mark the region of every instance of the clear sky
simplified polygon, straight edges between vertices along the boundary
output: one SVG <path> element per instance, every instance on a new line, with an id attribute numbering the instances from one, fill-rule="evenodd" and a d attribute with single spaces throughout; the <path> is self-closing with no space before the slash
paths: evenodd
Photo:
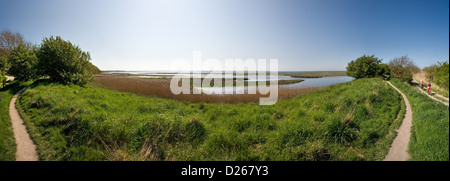
<path id="1" fill-rule="evenodd" d="M 279 69 L 286 71 L 344 70 L 348 62 L 364 54 L 373 54 L 387 62 L 395 57 L 407 55 L 421 68 L 449 58 L 449 0 L 443 0 L 177 0 L 10 0 L 1 0 L 0 30 L 5 29 L 20 33 L 29 41 L 36 44 L 41 42 L 44 37 L 59 36 L 78 45 L 84 50 L 91 53 L 93 63 L 103 70 L 165 70 L 170 68 L 172 60 L 182 58 L 191 60 L 193 50 L 201 50 L 204 59 L 209 58 L 223 59 L 228 58 L 274 58 L 279 59 Z"/>

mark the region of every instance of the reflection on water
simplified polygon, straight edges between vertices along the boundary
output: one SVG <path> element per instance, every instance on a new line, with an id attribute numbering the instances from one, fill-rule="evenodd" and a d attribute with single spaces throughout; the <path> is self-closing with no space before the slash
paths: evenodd
<path id="1" fill-rule="evenodd" d="M 335 76 L 337 77 L 333 77 L 313 78 L 301 78 L 305 81 L 299 83 L 287 85 L 281 85 L 284 87 L 291 88 L 310 87 L 322 87 L 329 86 L 335 84 L 343 83 L 348 82 L 354 80 L 354 78 L 353 77 L 345 76 Z"/>
<path id="2" fill-rule="evenodd" d="M 299 83 L 284 85 L 279 85 L 280 88 L 293 88 L 312 87 L 324 87 L 332 85 L 337 84 L 348 82 L 354 80 L 354 78 L 346 76 L 337 76 L 335 77 L 311 78 L 300 78 L 304 80 L 305 81 Z M 212 94 L 221 90 L 225 90 L 226 94 L 230 94 L 236 92 L 234 91 L 243 90 L 248 90 L 248 88 L 246 87 L 240 87 L 228 88 L 232 90 L 229 90 L 222 88 L 207 87 L 203 87 L 201 91 L 207 94 Z M 292 78 L 289 76 L 280 76 L 279 75 L 278 80 L 289 80 L 298 79 L 296 78 Z M 249 82 L 250 81 L 254 81 L 256 80 L 250 78 Z M 268 76 L 266 80 L 270 80 Z M 196 88 L 196 89 L 200 89 L 201 88 Z M 259 79 L 257 80 L 261 80 L 263 79 Z"/>

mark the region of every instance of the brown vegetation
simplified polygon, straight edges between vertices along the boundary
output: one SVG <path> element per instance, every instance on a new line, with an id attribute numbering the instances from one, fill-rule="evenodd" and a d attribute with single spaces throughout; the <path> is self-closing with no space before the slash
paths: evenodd
<path id="1" fill-rule="evenodd" d="M 170 79 L 144 79 L 117 74 L 102 74 L 95 76 L 96 80 L 94 84 L 100 86 L 115 90 L 139 94 L 141 95 L 158 97 L 172 99 L 189 102 L 223 103 L 236 103 L 259 102 L 260 97 L 268 97 L 268 95 L 254 94 L 232 95 L 212 95 L 200 94 L 202 95 L 186 94 L 174 95 L 170 90 Z M 283 88 L 279 88 L 278 93 L 278 100 L 286 99 L 311 92 L 320 89 L 316 87 L 309 87 L 305 88 L 293 89 Z"/>

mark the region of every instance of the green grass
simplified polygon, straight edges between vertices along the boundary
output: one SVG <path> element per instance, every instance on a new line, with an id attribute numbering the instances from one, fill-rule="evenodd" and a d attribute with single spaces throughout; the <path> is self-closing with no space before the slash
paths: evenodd
<path id="1" fill-rule="evenodd" d="M 414 87 L 394 79 L 391 82 L 405 94 L 410 102 L 413 113 L 413 124 L 410 144 L 409 147 L 409 153 L 411 156 L 411 160 L 415 161 L 419 160 L 424 161 L 449 161 L 449 108 L 443 104 L 429 98 Z"/>
<path id="2" fill-rule="evenodd" d="M 222 104 L 188 103 L 172 100 L 146 97 L 95 87 L 67 86 L 43 82 L 32 86 L 21 95 L 17 104 L 19 111 L 24 119 L 38 148 L 41 160 L 383 160 L 395 135 L 395 131 L 399 126 L 401 119 L 396 119 L 403 108 L 401 96 L 381 79 L 362 79 L 354 81 L 332 86 L 291 99 L 280 101 L 275 106 L 261 106 L 255 103 L 239 104 Z"/>
<path id="3" fill-rule="evenodd" d="M 9 108 L 10 102 L 15 93 L 20 90 L 23 86 L 17 83 L 13 83 L 8 85 L 4 88 L 0 90 L 0 161 L 14 161 L 15 159 L 16 146 L 15 139 L 13 133 L 10 116 L 9 115 Z"/>
<path id="4" fill-rule="evenodd" d="M 449 98 L 449 91 L 448 90 L 446 91 L 438 89 L 433 89 L 433 91 L 440 95 L 445 96 L 443 97 Z"/>
<path id="5" fill-rule="evenodd" d="M 435 98 L 443 102 L 448 102 L 448 101 L 440 97 L 436 96 L 434 96 Z"/>

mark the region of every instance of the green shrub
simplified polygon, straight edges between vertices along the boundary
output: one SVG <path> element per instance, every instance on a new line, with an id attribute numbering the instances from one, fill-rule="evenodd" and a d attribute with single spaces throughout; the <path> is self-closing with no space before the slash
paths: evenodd
<path id="1" fill-rule="evenodd" d="M 4 73 L 0 70 L 0 88 L 3 88 L 6 81 L 6 77 Z"/>
<path id="2" fill-rule="evenodd" d="M 37 65 L 38 61 L 34 50 L 30 50 L 30 48 L 24 44 L 20 44 L 13 50 L 9 56 L 8 61 L 10 65 L 10 67 L 8 71 L 9 74 L 15 76 L 15 79 L 19 81 L 24 82 L 37 78 Z"/>
<path id="3" fill-rule="evenodd" d="M 422 70 L 425 72 L 425 77 L 427 81 L 434 82 L 434 74 L 436 66 L 437 65 L 433 65 L 426 67 Z"/>
<path id="4" fill-rule="evenodd" d="M 63 40 L 61 37 L 57 36 L 56 38 L 52 37 L 48 38 L 45 38 L 39 48 L 37 55 L 39 62 L 38 67 L 42 75 L 49 76 L 51 80 L 65 84 L 71 84 L 84 85 L 90 81 L 94 77 L 92 75 L 93 73 L 89 71 L 88 67 L 89 67 L 90 56 L 89 52 L 83 52 L 79 47 L 72 44 L 71 42 Z"/>
<path id="5" fill-rule="evenodd" d="M 402 56 L 404 57 L 396 58 L 395 58 L 389 62 L 389 68 L 391 72 L 392 77 L 396 78 L 404 82 L 411 82 L 413 78 L 413 73 L 417 73 L 419 69 L 413 62 L 413 61 L 408 58 L 407 56 Z"/>
<path id="6" fill-rule="evenodd" d="M 448 91 L 449 89 L 449 62 L 447 61 L 445 62 L 438 62 L 438 65 L 435 67 L 434 74 L 436 84 L 441 87 Z"/>
<path id="7" fill-rule="evenodd" d="M 353 77 L 357 79 L 364 78 L 369 78 L 385 76 L 389 74 L 389 72 L 386 65 L 380 64 L 382 60 L 378 58 L 373 55 L 369 56 L 364 55 L 355 60 L 350 62 L 347 67 L 347 75 Z"/>
<path id="8" fill-rule="evenodd" d="M 95 74 L 101 74 L 102 72 L 99 68 L 90 62 L 88 62 L 88 64 L 87 68 L 90 73 Z"/>

